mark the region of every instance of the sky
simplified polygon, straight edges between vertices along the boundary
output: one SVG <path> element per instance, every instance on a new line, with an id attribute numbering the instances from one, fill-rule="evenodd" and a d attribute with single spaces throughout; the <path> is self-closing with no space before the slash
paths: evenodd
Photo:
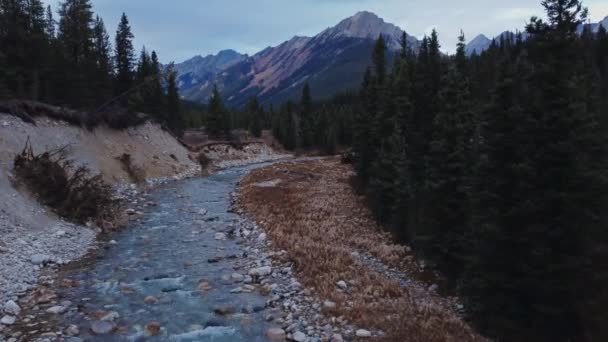
<path id="1" fill-rule="evenodd" d="M 540 0 L 360 0 L 92 0 L 95 13 L 102 17 L 112 37 L 123 11 L 129 18 L 135 38 L 134 44 L 138 50 L 145 45 L 148 50 L 156 50 L 162 63 L 181 62 L 196 55 L 214 54 L 221 50 L 231 49 L 252 55 L 268 46 L 274 46 L 296 35 L 312 36 L 359 11 L 365 10 L 373 12 L 385 20 L 400 27 L 411 35 L 421 37 L 436 27 L 444 52 L 454 52 L 457 38 L 461 28 L 469 41 L 481 32 L 491 38 L 506 30 L 522 29 L 532 15 L 543 16 Z M 583 3 L 590 9 L 591 22 L 597 22 L 608 15 L 608 0 L 588 0 Z M 44 0 L 56 10 L 59 0 Z"/>

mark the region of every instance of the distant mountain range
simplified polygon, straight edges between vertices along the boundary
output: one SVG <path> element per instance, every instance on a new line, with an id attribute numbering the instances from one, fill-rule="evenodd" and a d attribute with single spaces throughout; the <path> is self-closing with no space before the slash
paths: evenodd
<path id="1" fill-rule="evenodd" d="M 487 49 L 491 44 L 493 40 L 499 41 L 501 38 L 506 39 L 515 39 L 516 34 L 510 31 L 506 31 L 491 39 L 486 36 L 482 34 L 477 36 L 466 45 L 465 49 L 467 56 L 471 56 L 474 53 L 479 54 Z M 608 29 L 608 16 L 601 21 L 597 23 L 592 23 L 584 25 L 580 25 L 578 29 L 579 34 L 580 32 L 581 34 L 586 26 L 590 28 L 592 32 L 597 33 L 601 24 L 605 29 Z M 528 34 L 522 33 L 524 39 L 526 39 Z"/>
<path id="2" fill-rule="evenodd" d="M 188 100 L 202 102 L 207 101 L 215 83 L 229 106 L 241 106 L 252 96 L 256 95 L 262 104 L 279 104 L 289 99 L 297 99 L 305 82 L 309 82 L 315 99 L 326 98 L 349 89 L 356 89 L 361 83 L 365 69 L 369 64 L 375 39 L 381 34 L 385 37 L 389 50 L 396 51 L 400 46 L 400 40 L 404 31 L 369 12 L 360 12 L 342 21 L 337 25 L 327 29 L 313 37 L 303 37 L 297 36 L 275 47 L 269 47 L 252 56 L 246 56 L 230 50 L 221 52 L 217 55 L 204 57 L 198 56 L 175 66 L 179 77 L 180 93 Z M 413 49 L 417 49 L 420 43 L 416 38 L 408 35 L 408 42 Z"/>
<path id="3" fill-rule="evenodd" d="M 175 65 L 181 94 L 185 99 L 197 102 L 205 102 L 209 99 L 214 85 L 217 85 L 227 105 L 233 107 L 242 107 L 251 96 L 257 96 L 260 102 L 265 105 L 282 103 L 288 100 L 297 100 L 304 84 L 307 80 L 311 87 L 313 97 L 317 100 L 330 97 L 336 94 L 358 88 L 363 78 L 364 71 L 371 61 L 371 54 L 375 40 L 381 34 L 385 37 L 389 50 L 395 52 L 400 48 L 400 42 L 403 30 L 372 13 L 363 11 L 350 17 L 312 37 L 297 36 L 275 47 L 269 47 L 251 56 L 228 50 L 221 51 L 217 55 L 197 56 L 184 62 Z M 493 40 L 482 34 L 477 36 L 466 45 L 466 55 L 484 52 L 490 45 Z M 598 23 L 588 24 L 595 33 L 601 24 L 608 29 L 608 17 Z M 407 35 L 408 43 L 414 50 L 418 49 L 420 43 L 415 37 Z M 508 30 L 493 39 L 515 39 L 515 34 Z"/>

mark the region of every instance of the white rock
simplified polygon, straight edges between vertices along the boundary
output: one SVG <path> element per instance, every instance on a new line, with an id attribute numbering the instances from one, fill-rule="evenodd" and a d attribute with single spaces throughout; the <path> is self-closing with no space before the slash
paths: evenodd
<path id="1" fill-rule="evenodd" d="M 305 342 L 307 338 L 306 334 L 303 333 L 299 331 L 298 331 L 294 333 L 292 337 L 292 340 L 298 342 Z"/>
<path id="2" fill-rule="evenodd" d="M 347 290 L 348 286 L 346 282 L 342 280 L 338 282 L 337 281 L 336 285 L 343 290 Z"/>
<path id="3" fill-rule="evenodd" d="M 233 273 L 231 276 L 231 279 L 236 282 L 240 282 L 244 280 L 244 276 L 241 274 L 237 273 Z"/>
<path id="4" fill-rule="evenodd" d="M 217 240 L 226 240 L 226 235 L 227 234 L 219 232 L 221 233 L 216 233 L 214 238 Z"/>
<path id="5" fill-rule="evenodd" d="M 434 284 L 432 285 L 428 288 L 429 293 L 430 292 L 436 292 L 439 288 L 440 287 L 436 284 Z"/>
<path id="6" fill-rule="evenodd" d="M 104 321 L 114 321 L 121 317 L 120 316 L 119 313 L 115 312 L 116 311 L 112 311 L 108 313 L 99 320 Z"/>
<path id="7" fill-rule="evenodd" d="M 5 127 L 9 126 L 9 123 L 7 121 L 3 121 L 2 124 L 3 127 Z"/>
<path id="8" fill-rule="evenodd" d="M 60 314 L 64 313 L 67 309 L 66 307 L 62 306 L 54 306 L 46 310 L 47 313 L 56 314 Z"/>
<path id="9" fill-rule="evenodd" d="M 16 321 L 16 317 L 8 315 L 6 315 L 0 319 L 0 323 L 6 325 L 11 325 L 15 323 Z"/>
<path id="10" fill-rule="evenodd" d="M 66 334 L 69 336 L 75 336 L 79 335 L 80 332 L 78 326 L 74 325 L 70 325 L 66 330 Z"/>
<path id="11" fill-rule="evenodd" d="M 265 233 L 261 233 L 258 237 L 257 240 L 260 242 L 262 242 L 266 240 L 267 239 L 267 235 Z"/>
<path id="12" fill-rule="evenodd" d="M 364 329 L 360 329 L 356 331 L 356 336 L 359 337 L 371 337 L 372 335 L 370 331 Z"/>
<path id="13" fill-rule="evenodd" d="M 66 235 L 66 231 L 62 230 L 57 231 L 55 234 L 57 237 L 62 237 Z"/>
<path id="14" fill-rule="evenodd" d="M 323 302 L 323 307 L 328 309 L 332 309 L 336 307 L 336 303 L 332 302 L 332 301 L 327 300 Z"/>
<path id="15" fill-rule="evenodd" d="M 270 266 L 263 266 L 265 267 L 261 267 L 253 269 L 250 270 L 249 273 L 250 276 L 267 276 L 271 274 L 272 272 L 272 267 Z"/>
<path id="16" fill-rule="evenodd" d="M 11 315 L 18 316 L 21 310 L 21 308 L 12 300 L 10 300 L 6 302 L 4 306 L 4 312 Z"/>
<path id="17" fill-rule="evenodd" d="M 50 259 L 48 255 L 40 254 L 34 254 L 30 259 L 31 263 L 35 265 L 41 265 L 48 261 Z"/>
<path id="18" fill-rule="evenodd" d="M 204 209 L 200 209 L 198 213 L 199 215 L 203 215 L 203 216 L 207 214 L 208 213 L 207 209 L 206 209 L 202 208 Z"/>

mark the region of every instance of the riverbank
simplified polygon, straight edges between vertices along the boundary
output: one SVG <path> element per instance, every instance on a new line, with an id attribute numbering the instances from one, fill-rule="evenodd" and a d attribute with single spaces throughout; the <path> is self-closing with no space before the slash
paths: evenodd
<path id="1" fill-rule="evenodd" d="M 325 315 L 341 325 L 354 327 L 345 330 L 346 338 L 364 339 L 370 337 L 387 341 L 484 341 L 462 319 L 458 313 L 462 308 L 457 299 L 441 297 L 437 292 L 437 285 L 423 281 L 420 276 L 424 268 L 415 258 L 408 247 L 396 244 L 375 224 L 363 198 L 355 194 L 350 184 L 354 174 L 350 165 L 341 164 L 337 157 L 319 160 L 281 163 L 253 171 L 242 180 L 239 191 L 238 207 L 253 219 L 267 235 L 277 262 L 293 262 L 295 271 L 295 276 L 310 293 L 322 301 L 310 315 Z M 283 322 L 283 328 L 290 329 L 290 322 Z"/>
<path id="2" fill-rule="evenodd" d="M 122 201 L 125 211 L 116 214 L 119 222 L 140 217 L 142 212 L 155 204 L 146 200 L 147 191 L 160 185 L 201 174 L 201 169 L 194 156 L 170 134 L 156 124 L 149 122 L 137 127 L 119 131 L 103 127 L 90 131 L 59 120 L 38 117 L 36 124 L 26 123 L 16 117 L 0 113 L 0 338 L 4 329 L 21 322 L 24 318 L 21 314 L 21 300 L 31 290 L 41 283 L 52 282 L 57 269 L 84 256 L 92 250 L 99 248 L 95 240 L 101 232 L 115 230 L 115 222 L 105 222 L 101 228 L 92 224 L 82 225 L 73 224 L 65 221 L 37 202 L 36 198 L 26 189 L 20 186 L 12 173 L 13 161 L 29 139 L 37 153 L 69 145 L 69 157 L 78 165 L 86 165 L 95 173 L 101 174 L 106 182 L 114 186 L 117 198 Z M 285 157 L 271 152 L 257 156 L 254 151 L 246 160 L 231 160 L 230 166 L 275 159 Z M 221 168 L 222 157 L 220 153 L 212 161 L 215 169 Z M 132 168 L 124 164 L 125 155 L 129 156 Z M 140 174 L 134 175 L 132 170 L 139 170 Z M 47 274 L 41 279 L 43 273 Z"/>

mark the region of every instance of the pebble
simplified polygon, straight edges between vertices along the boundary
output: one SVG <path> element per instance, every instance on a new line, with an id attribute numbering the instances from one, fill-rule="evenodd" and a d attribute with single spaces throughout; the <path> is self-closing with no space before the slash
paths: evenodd
<path id="1" fill-rule="evenodd" d="M 80 332 L 78 326 L 74 325 L 69 325 L 66 330 L 66 334 L 69 336 L 76 336 L 80 334 Z"/>
<path id="2" fill-rule="evenodd" d="M 284 340 L 286 336 L 286 331 L 280 328 L 272 328 L 267 330 L 266 335 L 269 339 L 276 341 Z"/>
<path id="3" fill-rule="evenodd" d="M 335 303 L 331 301 L 327 300 L 323 302 L 323 307 L 327 309 L 332 309 L 336 308 L 336 303 Z"/>
<path id="4" fill-rule="evenodd" d="M 61 314 L 68 310 L 67 309 L 67 308 L 63 306 L 54 306 L 46 310 L 47 313 L 56 314 Z"/>
<path id="5" fill-rule="evenodd" d="M 0 323 L 6 325 L 13 325 L 16 321 L 16 317 L 8 315 L 6 315 L 0 319 Z"/>
<path id="6" fill-rule="evenodd" d="M 156 304 L 158 302 L 158 298 L 157 298 L 153 296 L 147 296 L 144 300 L 145 303 L 151 305 Z"/>
<path id="7" fill-rule="evenodd" d="M 21 309 L 18 304 L 17 304 L 12 300 L 10 300 L 6 302 L 4 306 L 4 312 L 7 314 L 18 316 L 21 310 Z"/>
<path id="8" fill-rule="evenodd" d="M 242 282 L 244 280 L 244 276 L 241 274 L 237 273 L 233 273 L 231 276 L 231 279 L 236 282 Z"/>
<path id="9" fill-rule="evenodd" d="M 341 334 L 333 334 L 331 338 L 330 342 L 344 342 L 344 340 Z"/>
<path id="10" fill-rule="evenodd" d="M 370 331 L 364 329 L 360 329 L 356 331 L 356 336 L 359 337 L 371 337 L 372 335 Z"/>
<path id="11" fill-rule="evenodd" d="M 160 323 L 155 321 L 148 323 L 145 327 L 145 331 L 150 335 L 155 336 L 153 335 L 157 335 L 160 333 L 161 327 Z"/>
<path id="12" fill-rule="evenodd" d="M 338 284 L 336 284 L 339 288 L 343 290 L 347 290 L 348 286 L 346 282 L 342 280 L 340 281 L 336 283 Z"/>
<path id="13" fill-rule="evenodd" d="M 221 233 L 216 233 L 214 237 L 217 240 L 226 240 L 226 235 L 227 234 L 219 232 Z"/>
<path id="14" fill-rule="evenodd" d="M 298 331 L 294 333 L 292 337 L 292 340 L 298 342 L 305 342 L 307 338 L 306 334 L 303 333 L 299 331 Z"/>
<path id="15" fill-rule="evenodd" d="M 250 276 L 267 276 L 271 274 L 272 274 L 272 267 L 270 266 L 266 266 L 262 267 L 256 268 L 250 270 L 249 273 Z"/>
<path id="16" fill-rule="evenodd" d="M 41 265 L 48 261 L 50 259 L 48 255 L 40 254 L 35 254 L 30 258 L 30 262 L 35 265 Z"/>
<path id="17" fill-rule="evenodd" d="M 96 334 L 99 335 L 109 334 L 110 333 L 114 330 L 115 326 L 112 322 L 108 321 L 102 321 L 104 320 L 100 321 L 96 321 L 91 324 L 91 331 Z"/>

